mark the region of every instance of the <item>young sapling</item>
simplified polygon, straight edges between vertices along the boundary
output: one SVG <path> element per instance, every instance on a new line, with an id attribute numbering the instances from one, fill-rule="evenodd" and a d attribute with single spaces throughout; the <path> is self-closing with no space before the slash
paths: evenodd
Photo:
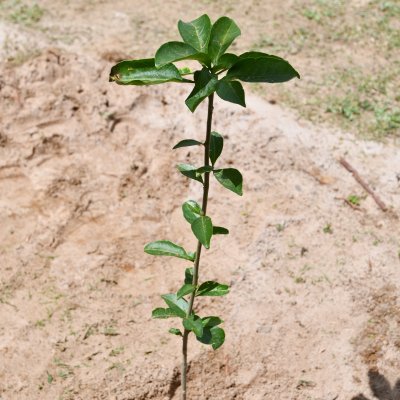
<path id="1" fill-rule="evenodd" d="M 163 44 L 157 51 L 154 58 L 122 61 L 112 67 L 109 80 L 122 85 L 149 85 L 173 82 L 189 84 L 193 87 L 185 102 L 190 111 L 194 112 L 202 101 L 208 100 L 206 131 L 204 142 L 191 139 L 185 139 L 176 144 L 173 149 L 194 146 L 204 149 L 204 165 L 178 164 L 177 168 L 186 177 L 199 182 L 203 187 L 203 194 L 201 204 L 192 199 L 183 203 L 182 212 L 198 242 L 195 252 L 186 251 L 183 247 L 170 241 L 162 240 L 149 243 L 143 248 L 146 253 L 157 256 L 173 256 L 192 262 L 194 267 L 186 269 L 183 285 L 174 293 L 161 295 L 167 307 L 153 309 L 152 318 L 180 318 L 182 323 L 182 328 L 173 327 L 168 332 L 182 338 L 182 367 L 181 376 L 182 400 L 187 399 L 187 371 L 188 337 L 192 332 L 197 340 L 217 350 L 225 341 L 225 331 L 221 328 L 222 320 L 219 316 L 199 316 L 195 310 L 195 299 L 204 296 L 224 296 L 230 291 L 228 285 L 213 281 L 200 282 L 199 273 L 202 248 L 209 249 L 212 237 L 219 234 L 229 234 L 228 229 L 215 225 L 207 213 L 208 195 L 211 175 L 224 187 L 238 195 L 242 195 L 242 175 L 237 169 L 217 166 L 218 159 L 222 152 L 224 140 L 222 135 L 211 130 L 214 105 L 214 94 L 226 101 L 246 107 L 244 90 L 241 82 L 254 82 L 277 83 L 288 81 L 293 78 L 300 78 L 298 73 L 285 59 L 258 51 L 251 51 L 238 55 L 225 52 L 231 44 L 242 32 L 233 20 L 225 16 L 221 17 L 213 25 L 208 15 L 205 14 L 190 22 L 179 21 L 178 29 L 183 41 L 174 41 Z M 193 72 L 190 68 L 178 68 L 174 63 L 183 60 L 197 60 L 201 68 Z"/>

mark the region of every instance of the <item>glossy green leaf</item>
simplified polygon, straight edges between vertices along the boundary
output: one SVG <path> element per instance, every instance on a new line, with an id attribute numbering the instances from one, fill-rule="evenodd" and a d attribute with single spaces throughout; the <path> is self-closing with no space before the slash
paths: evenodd
<path id="1" fill-rule="evenodd" d="M 186 283 L 178 290 L 177 294 L 177 298 L 179 299 L 186 295 L 187 295 L 195 291 L 196 287 L 197 286 L 192 285 L 191 283 L 187 284 Z"/>
<path id="2" fill-rule="evenodd" d="M 204 247 L 208 249 L 210 246 L 210 241 L 212 236 L 213 228 L 211 219 L 207 216 L 202 216 L 193 221 L 191 225 L 192 230 L 197 239 L 204 245 Z"/>
<path id="3" fill-rule="evenodd" d="M 182 331 L 181 333 L 180 329 L 176 328 L 170 328 L 168 332 L 174 335 L 181 336 L 183 336 Z"/>
<path id="4" fill-rule="evenodd" d="M 263 52 L 257 51 L 251 51 L 240 54 L 236 61 L 247 58 L 253 58 L 271 57 L 275 57 L 279 59 L 281 59 L 280 57 L 269 54 Z"/>
<path id="5" fill-rule="evenodd" d="M 149 243 L 145 246 L 144 251 L 149 254 L 159 256 L 172 256 L 192 261 L 194 261 L 194 257 L 189 253 L 186 252 L 183 247 L 177 245 L 169 241 L 157 241 Z"/>
<path id="6" fill-rule="evenodd" d="M 221 185 L 239 195 L 243 194 L 242 190 L 242 186 L 243 180 L 241 173 L 237 170 L 232 168 L 227 168 L 225 169 L 215 170 L 214 175 L 215 177 Z"/>
<path id="7" fill-rule="evenodd" d="M 185 278 L 184 283 L 187 284 L 192 284 L 193 280 L 193 273 L 194 269 L 192 268 L 186 268 L 185 273 Z"/>
<path id="8" fill-rule="evenodd" d="M 223 329 L 219 327 L 215 326 L 211 328 L 203 328 L 203 334 L 201 337 L 197 337 L 197 338 L 201 343 L 211 345 L 214 350 L 218 349 L 224 342 L 225 338 L 225 333 Z"/>
<path id="9" fill-rule="evenodd" d="M 218 133 L 213 131 L 212 133 L 211 131 L 210 142 L 210 160 L 212 164 L 213 166 L 217 160 L 222 152 L 223 148 L 223 137 Z"/>
<path id="10" fill-rule="evenodd" d="M 229 234 L 229 230 L 226 228 L 217 226 L 213 226 L 213 235 L 222 234 Z"/>
<path id="11" fill-rule="evenodd" d="M 223 296 L 229 293 L 229 286 L 224 284 L 221 284 L 217 282 L 213 281 L 206 281 L 200 285 L 196 292 L 196 296 Z"/>
<path id="12" fill-rule="evenodd" d="M 157 308 L 152 311 L 152 318 L 157 319 L 165 319 L 170 318 L 179 317 L 179 316 L 176 312 L 169 308 Z"/>
<path id="13" fill-rule="evenodd" d="M 211 328 L 215 326 L 219 325 L 224 322 L 219 317 L 213 316 L 210 316 L 202 318 L 202 323 L 204 328 Z"/>
<path id="14" fill-rule="evenodd" d="M 209 63 L 209 59 L 208 55 L 203 53 L 199 53 L 196 49 L 186 43 L 174 41 L 163 44 L 157 51 L 155 57 L 155 66 L 159 68 L 176 61 L 191 59 L 192 60 L 197 60 L 203 63 Z"/>
<path id="15" fill-rule="evenodd" d="M 266 55 L 252 58 L 242 58 L 229 69 L 225 78 L 230 80 L 237 79 L 247 82 L 261 82 L 276 83 L 285 82 L 295 77 L 300 78 L 299 73 L 285 60 L 276 56 Z"/>
<path id="16" fill-rule="evenodd" d="M 174 149 L 185 147 L 200 145 L 204 144 L 196 140 L 190 139 L 184 139 L 177 143 L 173 148 Z"/>
<path id="17" fill-rule="evenodd" d="M 178 299 L 177 295 L 175 294 L 166 294 L 161 296 L 164 300 L 170 309 L 178 316 L 185 319 L 189 306 L 186 300 L 182 298 Z"/>
<path id="18" fill-rule="evenodd" d="M 186 330 L 193 331 L 197 337 L 201 337 L 203 334 L 203 327 L 202 320 L 197 316 L 191 316 L 188 318 L 183 319 L 183 325 Z"/>
<path id="19" fill-rule="evenodd" d="M 202 174 L 207 172 L 211 172 L 213 171 L 213 167 L 211 166 L 204 166 L 197 169 L 198 174 L 199 173 Z"/>
<path id="20" fill-rule="evenodd" d="M 236 81 L 229 81 L 221 80 L 218 84 L 216 92 L 219 97 L 224 100 L 233 103 L 238 104 L 246 108 L 245 97 L 245 93 L 243 88 L 240 82 Z"/>
<path id="21" fill-rule="evenodd" d="M 148 85 L 159 84 L 167 82 L 180 82 L 184 81 L 177 68 L 172 64 L 168 64 L 161 68 L 156 68 L 154 59 L 143 59 L 141 60 L 129 60 L 120 62 L 112 67 L 109 78 L 109 82 L 115 82 L 122 85 Z"/>
<path id="22" fill-rule="evenodd" d="M 190 22 L 186 23 L 180 20 L 178 23 L 178 29 L 182 38 L 184 42 L 188 44 L 194 48 L 199 52 L 207 53 L 211 30 L 212 25 L 210 19 L 208 15 L 205 14 Z"/>
<path id="23" fill-rule="evenodd" d="M 178 164 L 177 167 L 180 172 L 185 176 L 191 179 L 193 179 L 202 183 L 203 183 L 203 180 L 201 175 L 197 170 L 197 168 L 189 164 Z"/>
<path id="24" fill-rule="evenodd" d="M 211 333 L 211 344 L 213 349 L 215 350 L 222 346 L 225 340 L 225 333 L 223 329 L 219 327 L 214 327 L 210 329 Z"/>
<path id="25" fill-rule="evenodd" d="M 193 221 L 202 215 L 202 211 L 201 207 L 198 203 L 193 200 L 187 200 L 182 206 L 183 215 L 186 220 L 192 225 Z"/>
<path id="26" fill-rule="evenodd" d="M 214 23 L 212 27 L 208 53 L 211 57 L 214 65 L 218 65 L 220 57 L 224 54 L 227 49 L 232 43 L 241 33 L 240 29 L 233 20 L 227 17 L 221 17 Z"/>
<path id="27" fill-rule="evenodd" d="M 218 65 L 213 68 L 213 70 L 218 71 L 225 70 L 231 68 L 239 59 L 240 58 L 236 55 L 231 53 L 224 53 L 220 58 L 218 62 Z"/>
<path id="28" fill-rule="evenodd" d="M 192 91 L 189 95 L 185 102 L 188 108 L 193 112 L 194 112 L 198 105 L 206 98 L 215 92 L 218 83 L 218 79 L 216 75 L 212 74 L 205 68 L 200 71 L 196 71 L 194 74 L 195 85 Z"/>

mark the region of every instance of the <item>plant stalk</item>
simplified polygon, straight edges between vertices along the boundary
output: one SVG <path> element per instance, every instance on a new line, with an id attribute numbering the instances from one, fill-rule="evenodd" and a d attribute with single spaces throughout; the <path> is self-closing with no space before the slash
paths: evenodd
<path id="1" fill-rule="evenodd" d="M 204 143 L 205 150 L 204 151 L 204 166 L 209 166 L 210 142 L 212 121 L 214 93 L 208 97 L 208 112 L 207 116 L 206 139 Z M 188 338 L 190 331 L 185 329 L 183 334 L 182 357 L 182 376 L 181 380 L 182 388 L 182 400 L 186 400 L 187 374 L 187 358 Z M 196 253 L 196 258 L 194 264 L 193 277 L 192 284 L 197 287 L 198 284 L 200 260 L 202 245 L 200 241 L 198 241 Z M 203 214 L 205 217 L 207 209 L 209 186 L 209 177 L 210 173 L 206 172 L 204 176 L 202 208 Z M 193 292 L 190 297 L 188 310 L 187 313 L 188 318 L 192 313 L 195 296 L 195 292 Z"/>

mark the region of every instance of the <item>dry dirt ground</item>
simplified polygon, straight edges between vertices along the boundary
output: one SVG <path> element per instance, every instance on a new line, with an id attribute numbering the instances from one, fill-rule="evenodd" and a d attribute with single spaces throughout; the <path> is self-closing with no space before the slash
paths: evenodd
<path id="1" fill-rule="evenodd" d="M 17 63 L 1 62 L 0 71 L 0 400 L 179 399 L 180 340 L 166 332 L 174 323 L 150 319 L 151 309 L 163 305 L 159 295 L 177 290 L 187 262 L 144 255 L 143 246 L 150 241 L 167 238 L 190 248 L 195 246 L 188 224 L 182 219 L 180 205 L 185 199 L 200 199 L 201 187 L 197 182 L 185 180 L 174 167 L 178 161 L 201 162 L 201 154 L 192 150 L 170 150 L 173 144 L 184 137 L 202 139 L 205 122 L 205 105 L 192 115 L 184 105 L 188 87 L 173 85 L 145 88 L 117 87 L 107 82 L 110 66 L 129 49 L 139 52 L 139 56 L 152 55 L 165 30 L 174 29 L 178 18 L 192 19 L 209 8 L 217 10 L 213 2 L 202 2 L 188 12 L 183 2 L 170 2 L 161 13 L 156 2 L 130 2 L 128 10 L 121 1 L 39 2 L 46 12 L 41 30 L 1 20 L 0 38 L 36 51 Z M 204 254 L 201 279 L 214 279 L 231 284 L 229 297 L 198 301 L 199 311 L 206 308 L 225 319 L 226 344 L 215 352 L 190 340 L 189 399 L 231 400 L 349 400 L 360 393 L 373 400 L 367 371 L 379 371 L 392 385 L 400 376 L 400 150 L 394 139 L 383 142 L 360 141 L 355 135 L 301 121 L 291 112 L 250 94 L 247 109 L 217 101 L 214 126 L 227 140 L 221 163 L 239 168 L 245 179 L 243 199 L 212 182 L 209 211 L 214 221 L 230 228 L 231 235 L 215 238 L 211 250 Z M 337 160 L 344 155 L 390 207 L 384 214 Z M 244 33 L 256 29 L 244 16 L 238 19 Z M 345 200 L 352 194 L 360 197 L 360 205 L 352 208 Z M 132 17 L 141 22 L 142 32 L 131 28 Z M 135 38 L 134 47 L 126 45 Z"/>

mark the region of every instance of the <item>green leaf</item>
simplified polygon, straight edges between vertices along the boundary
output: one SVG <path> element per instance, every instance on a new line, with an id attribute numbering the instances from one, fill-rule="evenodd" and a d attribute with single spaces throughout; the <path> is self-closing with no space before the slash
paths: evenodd
<path id="1" fill-rule="evenodd" d="M 221 70 L 225 70 L 231 68 L 239 59 L 240 58 L 236 55 L 231 53 L 224 53 L 220 58 L 218 62 L 218 65 L 213 68 L 216 72 Z"/>
<path id="2" fill-rule="evenodd" d="M 229 230 L 226 228 L 217 226 L 213 226 L 213 235 L 222 234 L 229 234 Z"/>
<path id="3" fill-rule="evenodd" d="M 203 63 L 209 63 L 209 57 L 203 53 L 199 53 L 196 49 L 186 43 L 174 41 L 163 44 L 157 51 L 155 57 L 155 66 L 159 68 L 176 61 L 191 59 L 192 60 L 197 60 Z"/>
<path id="4" fill-rule="evenodd" d="M 213 131 L 212 133 L 211 131 L 210 142 L 210 160 L 212 164 L 213 166 L 217 160 L 222 152 L 223 148 L 223 137 L 218 133 Z"/>
<path id="5" fill-rule="evenodd" d="M 214 65 L 218 65 L 219 59 L 231 44 L 241 33 L 240 29 L 233 20 L 227 17 L 221 17 L 216 21 L 212 27 L 208 53 L 211 57 Z"/>
<path id="6" fill-rule="evenodd" d="M 206 281 L 200 285 L 196 292 L 196 296 L 223 296 L 229 293 L 229 286 L 224 284 L 221 284 L 217 282 L 213 281 Z"/>
<path id="7" fill-rule="evenodd" d="M 236 81 L 229 81 L 221 80 L 218 84 L 217 90 L 216 91 L 218 96 L 222 99 L 229 102 L 241 105 L 241 106 L 246 107 L 245 98 L 245 93 L 243 88 L 240 82 Z"/>
<path id="8" fill-rule="evenodd" d="M 209 249 L 210 245 L 210 241 L 212 236 L 213 229 L 212 222 L 210 218 L 206 216 L 202 216 L 194 220 L 194 221 L 191 225 L 192 230 L 197 239 L 204 245 L 206 249 Z"/>
<path id="9" fill-rule="evenodd" d="M 190 283 L 191 284 L 186 284 L 186 283 L 178 290 L 177 294 L 177 298 L 179 299 L 186 295 L 187 295 L 195 291 L 196 287 Z"/>
<path id="10" fill-rule="evenodd" d="M 219 327 L 214 327 L 210 329 L 211 331 L 211 337 L 212 335 L 211 342 L 212 348 L 215 350 L 222 346 L 225 340 L 225 333 L 223 329 Z"/>
<path id="11" fill-rule="evenodd" d="M 191 179 L 193 179 L 202 183 L 204 182 L 200 173 L 198 173 L 197 168 L 189 164 L 178 164 L 177 167 L 180 172 L 185 176 Z"/>
<path id="12" fill-rule="evenodd" d="M 159 256 L 172 256 L 192 261 L 194 261 L 194 257 L 186 252 L 183 247 L 177 245 L 169 241 L 156 241 L 150 243 L 145 246 L 144 251 L 149 254 Z"/>
<path id="13" fill-rule="evenodd" d="M 202 215 L 202 211 L 201 207 L 198 203 L 193 200 L 187 200 L 182 206 L 183 215 L 186 220 L 192 225 L 193 221 Z"/>
<path id="14" fill-rule="evenodd" d="M 178 69 L 173 64 L 169 64 L 159 69 L 155 67 L 155 59 L 143 59 L 141 60 L 129 60 L 120 62 L 112 67 L 109 78 L 109 82 L 115 82 L 122 85 L 148 85 L 159 84 L 167 82 L 183 82 L 184 80 L 181 76 Z"/>
<path id="15" fill-rule="evenodd" d="M 194 269 L 192 268 L 186 268 L 185 273 L 185 278 L 184 283 L 187 284 L 192 284 L 193 280 L 193 273 Z"/>
<path id="16" fill-rule="evenodd" d="M 208 173 L 213 171 L 213 167 L 211 166 L 204 166 L 197 169 L 198 174 L 199 173 L 202 174 L 208 172 Z"/>
<path id="17" fill-rule="evenodd" d="M 212 25 L 210 19 L 208 15 L 205 14 L 190 22 L 186 23 L 180 20 L 178 23 L 178 29 L 182 38 L 184 42 L 190 45 L 198 51 L 200 52 L 207 53 L 211 30 Z"/>
<path id="18" fill-rule="evenodd" d="M 182 331 L 181 333 L 180 329 L 176 328 L 170 328 L 168 332 L 174 335 L 181 336 L 183 336 Z"/>
<path id="19" fill-rule="evenodd" d="M 295 77 L 300 78 L 299 73 L 285 60 L 279 57 L 257 52 L 243 53 L 246 54 L 259 54 L 258 56 L 250 57 L 242 55 L 238 62 L 236 63 L 229 69 L 225 78 L 230 80 L 237 79 L 247 82 L 261 82 L 276 83 L 285 82 Z"/>
<path id="20" fill-rule="evenodd" d="M 219 327 L 215 326 L 211 328 L 203 328 L 203 334 L 201 337 L 197 337 L 197 338 L 201 343 L 206 344 L 210 344 L 214 350 L 218 349 L 224 342 L 225 338 L 225 333 L 223 329 Z"/>
<path id="21" fill-rule="evenodd" d="M 202 320 L 197 316 L 191 316 L 188 318 L 183 319 L 183 325 L 186 330 L 193 331 L 197 337 L 202 337 L 203 333 L 203 327 Z"/>
<path id="22" fill-rule="evenodd" d="M 47 377 L 47 381 L 50 385 L 52 383 L 54 379 L 52 375 L 48 372 L 46 370 Z"/>
<path id="23" fill-rule="evenodd" d="M 243 179 L 241 174 L 238 170 L 231 168 L 227 168 L 225 169 L 215 170 L 214 175 L 215 177 L 221 185 L 237 194 L 241 196 L 243 194 L 242 189 L 242 185 Z"/>
<path id="24" fill-rule="evenodd" d="M 185 102 L 188 108 L 193 112 L 202 101 L 210 95 L 215 92 L 218 83 L 218 79 L 216 75 L 210 73 L 207 69 L 204 68 L 200 71 L 196 71 L 194 74 L 195 85 L 192 91 L 189 95 Z"/>
<path id="25" fill-rule="evenodd" d="M 157 308 L 152 311 L 152 318 L 157 319 L 165 319 L 169 318 L 178 317 L 177 313 L 171 309 L 169 308 Z"/>
<path id="26" fill-rule="evenodd" d="M 177 143 L 173 148 L 174 149 L 185 147 L 200 145 L 204 144 L 196 140 L 190 139 L 184 139 Z"/>
<path id="27" fill-rule="evenodd" d="M 176 313 L 176 315 L 182 318 L 185 318 L 188 310 L 189 306 L 186 300 L 182 298 L 179 299 L 176 294 L 166 294 L 161 296 L 172 311 Z"/>
<path id="28" fill-rule="evenodd" d="M 211 328 L 220 324 L 223 323 L 223 319 L 222 321 L 219 317 L 213 316 L 210 316 L 202 318 L 202 323 L 204 328 Z"/>
<path id="29" fill-rule="evenodd" d="M 271 57 L 275 57 L 279 59 L 281 59 L 280 57 L 265 53 L 257 51 L 251 51 L 240 54 L 236 61 L 243 59 L 249 58 L 253 58 Z"/>

